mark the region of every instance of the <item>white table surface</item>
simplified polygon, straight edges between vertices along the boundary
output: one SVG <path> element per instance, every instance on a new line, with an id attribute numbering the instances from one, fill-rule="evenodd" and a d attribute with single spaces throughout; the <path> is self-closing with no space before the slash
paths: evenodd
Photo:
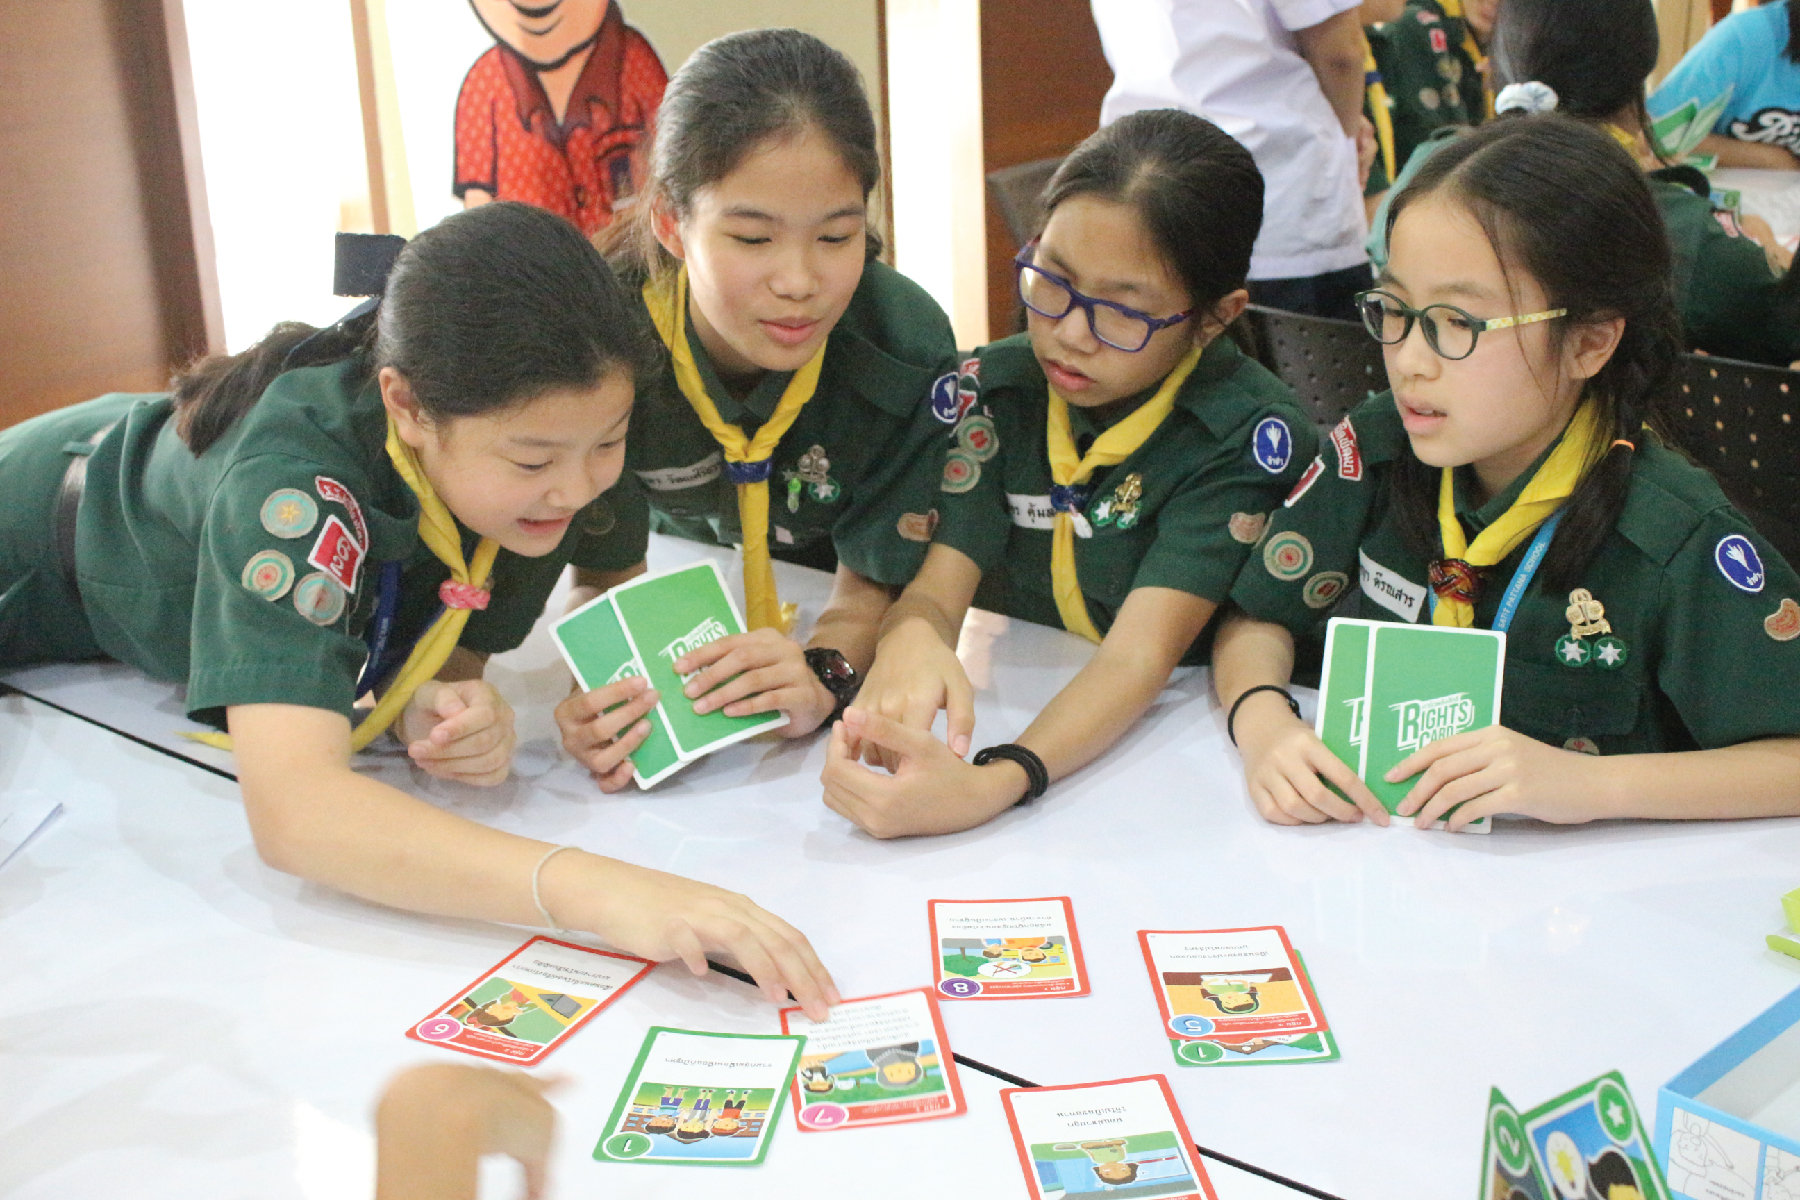
<path id="1" fill-rule="evenodd" d="M 926 900 L 1071 895 L 1095 991 L 1077 1000 L 945 1003 L 952 1049 L 1041 1084 L 1167 1073 L 1200 1144 L 1345 1198 L 1463 1196 L 1475 1177 L 1488 1086 L 1526 1107 L 1607 1069 L 1622 1068 L 1650 1123 L 1658 1085 L 1800 981 L 1800 965 L 1762 948 L 1800 864 L 1800 826 L 1792 822 L 1612 823 L 1565 829 L 1505 820 L 1487 837 L 1350 826 L 1294 830 L 1264 825 L 1250 808 L 1203 671 L 1183 671 L 1118 748 L 1035 804 L 956 836 L 882 843 L 861 834 L 818 801 L 822 743 L 753 742 L 701 762 L 653 793 L 604 797 L 556 753 L 547 711 L 522 711 L 520 771 L 488 792 L 434 783 L 392 754 L 367 768 L 474 819 L 741 889 L 806 930 L 848 996 L 922 985 L 930 979 Z M 130 1029 L 85 1075 L 115 1078 L 129 1060 L 144 1104 L 161 1053 L 133 1051 L 139 1037 L 179 1041 L 251 1106 L 274 1105 L 262 1136 L 300 1137 L 295 1095 L 352 1129 L 382 1076 L 417 1053 L 398 1031 L 521 940 L 514 931 L 389 913 L 271 873 L 255 861 L 230 782 L 126 742 L 126 767 L 74 768 L 105 828 L 89 847 L 49 838 L 25 852 L 26 890 L 48 860 L 60 885 L 31 905 L 43 919 L 0 922 L 0 960 L 40 963 L 58 986 L 27 991 L 25 1002 L 43 1013 L 96 1004 Z M 1214 928 L 1281 923 L 1305 956 L 1344 1053 L 1335 1064 L 1183 1069 L 1171 1059 L 1134 934 L 1140 928 Z M 548 1064 L 567 1071 L 607 1054 L 566 1104 L 573 1141 L 591 1138 L 648 1023 L 770 1031 L 775 1018 L 729 980 L 693 981 L 665 967 Z M 963 655 L 979 688 L 977 745 L 1011 738 L 1090 652 L 1073 636 L 979 613 L 964 631 Z M 108 893 L 66 874 L 104 850 L 108 864 L 169 904 L 145 900 L 130 916 L 145 927 L 110 954 L 68 958 Z M 168 1005 L 147 1029 L 132 1005 L 86 998 L 182 961 L 182 955 L 254 974 L 243 1003 L 226 983 L 203 983 L 205 1020 L 180 1025 L 175 998 L 195 989 L 193 978 L 129 985 L 131 995 Z M 567 686 L 540 633 L 493 669 L 508 697 L 544 708 Z M 172 696 L 145 707 L 116 687 L 90 689 L 111 720 L 142 733 L 177 724 Z M 211 1060 L 210 1020 L 280 1027 L 314 1051 L 238 1033 L 229 1052 Z M 1000 1160 L 993 1187 L 958 1194 L 1013 1195 L 1017 1171 L 999 1127 L 971 1143 Z M 33 1124 L 72 1083 L 47 1080 L 0 1122 Z M 66 704 L 82 682 L 62 668 L 37 680 Z M 342 989 L 361 1007 L 341 1021 L 318 1013 Z M 128 799 L 166 777 L 155 812 Z M 47 1052 L 9 1027 L 10 1056 Z M 805 572 L 783 571 L 786 591 L 806 601 Z M 698 551 L 659 542 L 658 566 Z M 796 1152 L 785 1130 L 769 1166 Z M 92 1131 L 92 1157 L 120 1140 Z M 927 1137 L 925 1126 L 869 1136 Z M 16 896 L 20 882 L 0 875 L 0 895 Z M 95 1086 L 88 1104 L 117 1104 Z"/>

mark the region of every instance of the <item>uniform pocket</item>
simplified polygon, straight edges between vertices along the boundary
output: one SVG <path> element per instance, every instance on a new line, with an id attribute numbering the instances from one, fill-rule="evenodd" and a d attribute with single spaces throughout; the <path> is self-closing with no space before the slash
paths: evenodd
<path id="1" fill-rule="evenodd" d="M 1576 748 L 1567 744 L 1578 739 L 1596 743 L 1611 738 L 1608 749 L 1620 749 L 1616 740 L 1631 734 L 1641 726 L 1646 689 L 1642 681 L 1624 670 L 1607 670 L 1591 665 L 1574 669 L 1538 663 L 1507 661 L 1503 695 L 1502 724 L 1555 747 Z"/>

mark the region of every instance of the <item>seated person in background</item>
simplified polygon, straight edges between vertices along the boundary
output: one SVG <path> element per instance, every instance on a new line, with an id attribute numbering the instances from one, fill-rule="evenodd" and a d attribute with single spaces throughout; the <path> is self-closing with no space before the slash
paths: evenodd
<path id="1" fill-rule="evenodd" d="M 1800 8 L 1790 0 L 1777 0 L 1732 13 L 1716 25 L 1689 51 L 1648 100 L 1649 112 L 1658 119 L 1691 100 L 1704 107 L 1729 91 L 1731 96 L 1713 131 L 1698 147 L 1704 153 L 1717 154 L 1720 166 L 1792 170 L 1800 169 L 1800 24 Z"/>
<path id="2" fill-rule="evenodd" d="M 833 735 L 823 777 L 826 803 L 877 836 L 950 832 L 980 824 L 1103 754 L 1139 719 L 1179 664 L 1206 661 L 1204 632 L 1274 506 L 1310 460 L 1315 434 L 1286 387 L 1221 334 L 1245 307 L 1244 276 L 1263 212 L 1261 178 L 1249 153 L 1216 126 L 1190 114 L 1166 109 L 1135 112 L 1093 134 L 1062 163 L 1045 192 L 1047 223 L 1015 263 L 1029 332 L 985 347 L 962 370 L 979 422 L 997 432 L 1001 451 L 971 492 L 982 504 L 948 513 L 919 577 L 962 603 L 977 589 L 982 607 L 1078 633 L 1099 649 L 1017 740 L 966 762 L 928 732 L 936 710 L 969 692 L 955 649 L 961 619 L 906 617 L 884 625 L 882 661 L 911 667 L 872 679 Z M 857 764 L 858 750 L 895 769 L 892 777 Z"/>
<path id="3" fill-rule="evenodd" d="M 1396 811 L 1428 825 L 1509 813 L 1569 824 L 1604 817 L 1751 817 L 1800 813 L 1800 579 L 1730 506 L 1709 474 L 1666 446 L 1656 432 L 1672 395 L 1679 334 L 1668 290 L 1669 248 L 1645 178 L 1628 152 L 1592 124 L 1554 115 L 1506 115 L 1436 152 L 1394 199 L 1388 266 L 1364 301 L 1365 323 L 1383 346 L 1392 393 L 1369 399 L 1335 431 L 1316 471 L 1273 515 L 1264 547 L 1239 576 L 1213 656 L 1215 686 L 1242 754 L 1248 791 L 1263 817 L 1278 824 L 1388 818 L 1376 799 L 1274 689 L 1291 678 L 1295 638 L 1318 635 L 1325 614 L 1306 601 L 1320 575 L 1363 581 L 1352 616 L 1507 631 L 1503 724 L 1433 742 L 1406 758 L 1386 778 L 1417 781 Z M 1597 606 L 1582 604 L 1572 628 L 1576 589 Z M 1587 622 L 1603 615 L 1604 638 Z"/>
<path id="4" fill-rule="evenodd" d="M 1789 257 L 1761 222 L 1743 222 L 1712 207 L 1707 179 L 1692 167 L 1668 167 L 1655 156 L 1647 140 L 1642 84 L 1655 64 L 1659 44 L 1654 12 L 1646 0 L 1506 0 L 1495 27 L 1496 62 L 1504 75 L 1502 107 L 1531 111 L 1550 109 L 1597 124 L 1629 151 L 1650 175 L 1650 189 L 1666 225 L 1674 259 L 1673 283 L 1687 348 L 1723 356 L 1783 366 L 1800 356 L 1800 325 L 1782 316 L 1778 288 Z M 1418 150 L 1398 180 L 1401 186 L 1455 133 L 1441 133 Z M 1371 258 L 1379 265 L 1386 261 L 1386 214 L 1378 211 L 1371 237 Z M 1573 198 L 1572 180 L 1551 180 L 1546 184 Z M 1751 230 L 1760 229 L 1766 241 L 1754 241 Z"/>
<path id="5" fill-rule="evenodd" d="M 1473 127 L 1491 115 L 1491 99 L 1484 76 L 1486 44 L 1490 41 L 1499 0 L 1472 0 L 1464 5 L 1455 0 L 1409 0 L 1402 13 L 1370 32 L 1371 48 L 1390 102 L 1397 166 L 1404 166 L 1416 148 L 1434 131 L 1445 126 Z"/>

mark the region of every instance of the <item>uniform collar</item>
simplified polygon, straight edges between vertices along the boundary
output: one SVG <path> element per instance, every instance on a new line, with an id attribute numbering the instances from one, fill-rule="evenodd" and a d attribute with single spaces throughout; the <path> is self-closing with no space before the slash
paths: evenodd
<path id="1" fill-rule="evenodd" d="M 609 3 L 582 71 L 571 94 L 562 123 L 558 124 L 536 68 L 509 45 L 496 41 L 501 63 L 515 103 L 515 111 L 522 127 L 530 131 L 541 113 L 543 132 L 560 145 L 573 129 L 593 123 L 593 108 L 596 104 L 615 114 L 619 112 L 622 83 L 622 65 L 626 39 L 622 15 L 617 3 Z"/>

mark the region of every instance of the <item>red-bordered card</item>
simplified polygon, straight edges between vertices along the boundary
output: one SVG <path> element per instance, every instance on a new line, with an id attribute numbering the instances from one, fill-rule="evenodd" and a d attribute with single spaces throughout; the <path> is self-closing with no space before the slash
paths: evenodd
<path id="1" fill-rule="evenodd" d="M 519 1066 L 534 1066 L 602 1009 L 620 997 L 655 965 L 652 961 L 539 936 L 533 938 L 406 1032 L 412 1039 Z"/>
<path id="2" fill-rule="evenodd" d="M 1182 1040 L 1199 1040 L 1210 1036 L 1313 1032 L 1329 1028 L 1309 980 L 1281 926 L 1202 931 L 1139 931 L 1138 936 L 1167 1032 Z"/>
<path id="3" fill-rule="evenodd" d="M 1098 1083 L 1003 1089 L 1001 1095 L 1030 1196 L 1037 1200 L 1053 1200 L 1108 1193 L 1176 1200 L 1218 1200 L 1165 1077 L 1159 1074 Z"/>
<path id="4" fill-rule="evenodd" d="M 797 1122 L 802 1130 L 815 1131 L 958 1116 L 967 1110 L 936 998 L 930 989 L 913 990 L 845 1000 L 831 1007 L 827 1022 L 814 1024 L 798 1007 L 781 1009 L 782 1032 L 806 1036 L 806 1043 L 791 1088 Z"/>
<path id="5" fill-rule="evenodd" d="M 932 900 L 927 904 L 933 950 L 935 987 L 942 997 L 959 1000 L 1066 997 L 1086 995 L 1090 989 L 1069 897 L 974 900 Z"/>

